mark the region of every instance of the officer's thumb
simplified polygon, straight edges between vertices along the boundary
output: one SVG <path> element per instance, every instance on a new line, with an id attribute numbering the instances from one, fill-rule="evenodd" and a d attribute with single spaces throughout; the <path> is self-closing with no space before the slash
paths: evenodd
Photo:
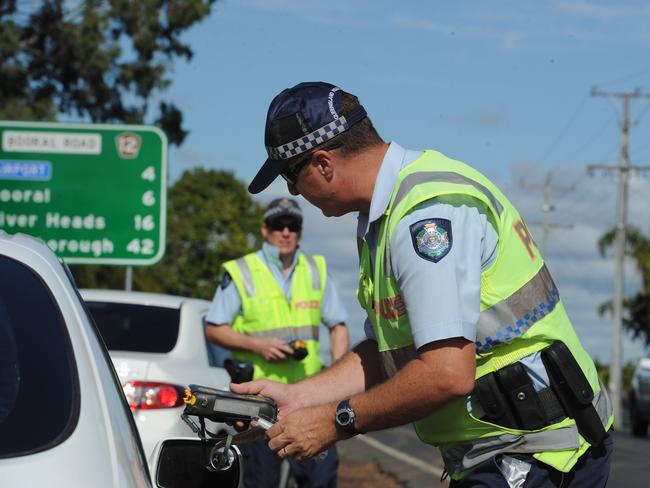
<path id="1" fill-rule="evenodd" d="M 247 394 L 256 395 L 260 393 L 264 388 L 266 382 L 259 380 L 257 381 L 253 381 L 236 384 L 237 383 L 230 383 L 229 387 L 232 392 L 240 394 Z"/>

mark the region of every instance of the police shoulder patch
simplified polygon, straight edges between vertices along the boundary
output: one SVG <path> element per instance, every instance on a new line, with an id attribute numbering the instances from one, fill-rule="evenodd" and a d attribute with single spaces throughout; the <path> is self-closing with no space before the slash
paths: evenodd
<path id="1" fill-rule="evenodd" d="M 447 219 L 437 218 L 421 220 L 409 226 L 413 245 L 417 254 L 424 259 L 437 263 L 447 255 L 452 247 L 452 232 L 451 221 Z"/>
<path id="2" fill-rule="evenodd" d="M 223 290 L 228 287 L 228 286 L 232 281 L 232 279 L 229 273 L 227 272 L 225 272 L 221 280 L 220 284 L 220 288 Z"/>

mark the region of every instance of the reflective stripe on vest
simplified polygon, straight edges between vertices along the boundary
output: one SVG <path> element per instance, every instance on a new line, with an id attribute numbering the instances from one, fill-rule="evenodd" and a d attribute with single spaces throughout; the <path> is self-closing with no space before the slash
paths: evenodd
<path id="1" fill-rule="evenodd" d="M 478 182 L 460 174 L 452 172 L 423 171 L 411 174 L 404 178 L 399 188 L 392 204 L 390 208 L 396 208 L 397 206 L 414 187 L 422 183 L 436 182 L 440 182 L 471 185 L 486 196 L 500 217 L 503 211 L 503 207 L 488 188 Z M 390 247 L 386 245 L 385 252 L 385 268 L 384 272 L 385 276 L 393 277 L 390 255 Z M 390 230 L 390 226 L 386 226 L 386 238 Z"/>
<path id="2" fill-rule="evenodd" d="M 321 281 L 319 272 L 316 264 L 311 256 L 306 256 L 310 271 L 313 291 L 319 291 L 321 288 Z"/>
<path id="3" fill-rule="evenodd" d="M 236 260 L 236 263 L 240 269 L 243 281 L 244 286 L 247 296 L 255 296 L 255 291 L 254 284 L 252 276 L 250 269 L 246 261 L 243 257 Z"/>
<path id="4" fill-rule="evenodd" d="M 284 337 L 287 340 L 319 340 L 319 325 L 308 325 L 306 326 L 299 326 L 281 327 L 267 330 L 248 332 L 249 336 L 264 338 Z"/>
<path id="5" fill-rule="evenodd" d="M 537 274 L 522 287 L 507 298 L 480 312 L 477 328 L 477 337 L 475 343 L 477 352 L 485 352 L 497 345 L 505 343 L 523 334 L 535 323 L 553 310 L 559 301 L 559 293 L 546 266 L 544 264 Z"/>
<path id="6" fill-rule="evenodd" d="M 505 433 L 495 437 L 485 438 L 456 444 L 446 449 L 441 452 L 447 470 L 451 473 L 456 473 L 470 469 L 500 453 L 535 453 L 543 451 L 554 451 L 578 449 L 581 445 L 577 426 L 573 423 L 566 426 L 554 429 L 537 432 L 518 434 L 511 434 Z M 610 409 L 610 401 L 606 391 L 601 382 L 601 388 L 599 393 L 595 395 L 592 402 L 603 424 L 607 425 Z"/>

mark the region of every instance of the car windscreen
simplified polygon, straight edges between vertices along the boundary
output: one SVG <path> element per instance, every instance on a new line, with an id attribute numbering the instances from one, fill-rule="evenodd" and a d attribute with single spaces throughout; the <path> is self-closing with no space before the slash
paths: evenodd
<path id="1" fill-rule="evenodd" d="M 173 349 L 177 341 L 179 331 L 180 309 L 147 305 L 96 301 L 88 300 L 86 302 L 88 309 L 94 320 L 106 345 L 109 350 L 129 351 L 155 353 L 167 353 Z"/>
<path id="2" fill-rule="evenodd" d="M 0 256 L 0 357 L 0 458 L 24 455 L 53 447 L 67 438 L 74 429 L 78 418 L 79 406 L 79 388 L 76 367 L 68 333 L 60 311 L 49 289 L 35 272 L 23 264 L 5 256 Z"/>

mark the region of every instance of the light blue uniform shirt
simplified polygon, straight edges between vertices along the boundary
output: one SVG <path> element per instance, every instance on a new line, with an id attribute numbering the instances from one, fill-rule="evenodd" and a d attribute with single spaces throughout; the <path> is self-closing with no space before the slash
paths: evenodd
<path id="1" fill-rule="evenodd" d="M 415 346 L 419 348 L 431 342 L 462 336 L 474 343 L 480 310 L 481 272 L 492 265 L 497 257 L 498 235 L 487 217 L 488 210 L 483 203 L 468 196 L 459 196 L 440 197 L 421 203 L 404 216 L 394 231 L 390 254 L 393 272 L 407 311 Z M 375 259 L 379 220 L 386 211 L 400 171 L 422 155 L 421 151 L 406 150 L 394 142 L 389 145 L 377 177 L 368 214 L 360 213 L 358 219 L 357 237 L 367 242 L 373 264 Z M 438 263 L 425 259 L 416 252 L 409 226 L 426 219 L 446 219 L 450 221 L 453 238 L 449 252 Z M 522 360 L 538 389 L 548 385 L 548 379 L 537 354 Z M 376 340 L 370 321 L 367 319 L 364 327 L 367 338 Z"/>
<path id="2" fill-rule="evenodd" d="M 231 282 L 224 287 L 218 286 L 210 308 L 206 317 L 207 322 L 215 325 L 226 324 L 232 324 L 235 318 L 242 314 L 242 301 L 236 286 Z M 287 301 L 291 301 L 291 288 L 294 269 L 301 250 L 297 250 L 286 277 L 283 274 L 283 266 L 279 256 L 279 249 L 265 242 L 262 247 L 256 254 L 264 262 L 283 291 Z M 332 279 L 328 272 L 321 305 L 321 318 L 322 324 L 329 328 L 348 320 L 348 315 L 338 295 Z"/>
<path id="3" fill-rule="evenodd" d="M 394 274 L 407 310 L 416 349 L 430 342 L 456 337 L 463 337 L 475 342 L 480 303 L 480 290 L 481 270 L 489 266 L 495 259 L 498 241 L 497 234 L 484 213 L 479 212 L 478 201 L 457 199 L 450 201 L 435 199 L 424 202 L 413 209 L 398 223 L 392 238 L 391 257 Z M 423 152 L 407 150 L 395 143 L 391 143 L 383 161 L 375 183 L 369 214 L 360 213 L 357 236 L 368 241 L 373 263 L 375 258 L 379 219 L 385 212 L 398 177 L 398 172 L 421 156 Z M 441 218 L 450 220 L 453 237 L 451 249 L 438 263 L 424 259 L 415 251 L 409 226 L 424 219 Z M 374 332 L 366 320 L 366 335 L 374 340 Z"/>

